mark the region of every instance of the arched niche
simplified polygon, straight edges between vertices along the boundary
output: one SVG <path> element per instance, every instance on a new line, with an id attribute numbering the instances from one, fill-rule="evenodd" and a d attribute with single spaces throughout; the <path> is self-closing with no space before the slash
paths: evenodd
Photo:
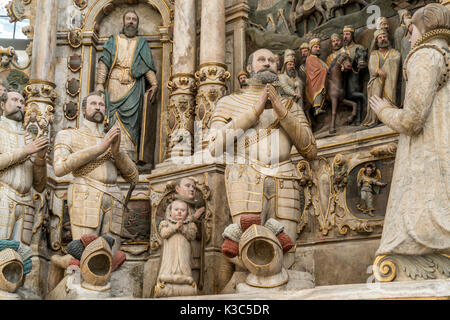
<path id="1" fill-rule="evenodd" d="M 94 90 L 96 78 L 96 67 L 98 60 L 102 54 L 103 47 L 110 35 L 121 32 L 123 25 L 122 15 L 128 8 L 136 11 L 139 17 L 139 35 L 147 40 L 151 49 L 157 71 L 157 77 L 159 85 L 157 100 L 154 106 L 158 116 L 156 131 L 155 159 L 156 163 L 163 162 L 164 149 L 166 137 L 163 128 L 165 121 L 165 107 L 168 102 L 169 93 L 166 85 L 171 73 L 171 61 L 172 44 L 170 40 L 169 29 L 172 24 L 172 6 L 165 0 L 96 0 L 86 11 L 83 24 L 83 41 L 81 52 L 83 59 L 82 80 L 81 95 L 83 96 Z"/>

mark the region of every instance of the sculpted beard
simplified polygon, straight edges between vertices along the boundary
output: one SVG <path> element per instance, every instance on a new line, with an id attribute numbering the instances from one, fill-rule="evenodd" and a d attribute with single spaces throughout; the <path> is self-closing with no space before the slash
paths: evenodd
<path id="1" fill-rule="evenodd" d="M 378 47 L 383 48 L 385 48 L 389 46 L 389 42 L 385 40 L 382 40 L 378 42 Z"/>
<path id="2" fill-rule="evenodd" d="M 350 39 L 346 38 L 343 39 L 343 42 L 345 46 L 348 46 L 353 41 L 353 37 L 350 37 Z"/>
<path id="3" fill-rule="evenodd" d="M 122 31 L 127 37 L 131 38 L 136 36 L 138 32 L 138 28 L 131 24 L 126 24 L 128 25 L 124 25 Z"/>
<path id="4" fill-rule="evenodd" d="M 251 72 L 251 77 L 259 81 L 263 84 L 273 83 L 274 82 L 278 80 L 278 75 L 272 69 L 268 68 L 262 68 L 257 72 Z M 265 71 L 269 71 L 270 72 L 265 72 Z"/>
<path id="5" fill-rule="evenodd" d="M 5 115 L 6 118 L 20 122 L 23 121 L 24 117 L 24 112 L 23 114 L 22 110 L 18 109 L 18 110 L 11 112 Z"/>
<path id="6" fill-rule="evenodd" d="M 289 77 L 295 77 L 296 75 L 296 71 L 293 67 L 292 69 L 287 69 L 286 72 Z"/>
<path id="7" fill-rule="evenodd" d="M 104 120 L 104 114 L 98 111 L 95 111 L 95 112 L 89 115 L 86 115 L 86 119 L 89 121 L 97 123 L 102 123 Z"/>

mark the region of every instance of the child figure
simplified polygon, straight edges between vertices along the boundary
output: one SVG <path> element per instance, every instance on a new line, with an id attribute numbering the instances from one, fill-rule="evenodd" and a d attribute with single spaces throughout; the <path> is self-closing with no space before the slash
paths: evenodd
<path id="1" fill-rule="evenodd" d="M 377 169 L 375 163 L 371 162 L 367 164 L 366 163 L 365 167 L 360 169 L 357 176 L 358 187 L 360 188 L 360 191 L 362 203 L 357 205 L 357 209 L 373 217 L 374 216 L 373 212 L 375 211 L 374 204 L 374 194 L 379 194 L 380 190 L 380 187 L 384 187 L 388 184 L 380 181 L 381 177 L 381 170 Z"/>
<path id="2" fill-rule="evenodd" d="M 197 286 L 192 276 L 191 261 L 191 248 L 190 241 L 195 239 L 197 231 L 197 227 L 188 214 L 188 207 L 187 203 L 179 199 L 177 199 L 170 203 L 166 210 L 166 219 L 162 221 L 159 226 L 159 232 L 163 240 L 162 259 L 155 289 L 155 297 L 163 297 L 193 295 L 197 294 Z"/>

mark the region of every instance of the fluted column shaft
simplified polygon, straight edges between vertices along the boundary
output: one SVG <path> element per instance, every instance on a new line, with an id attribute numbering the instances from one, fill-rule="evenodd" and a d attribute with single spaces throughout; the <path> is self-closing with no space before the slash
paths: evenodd
<path id="1" fill-rule="evenodd" d="M 167 118 L 167 128 L 168 142 L 166 158 L 189 156 L 192 154 L 193 146 L 194 122 L 195 94 L 195 80 L 194 75 L 196 64 L 196 0 L 175 0 L 174 18 L 173 54 L 172 59 L 172 76 L 168 84 L 170 94 Z"/>
<path id="2" fill-rule="evenodd" d="M 205 144 L 204 139 L 207 135 L 209 127 L 209 120 L 217 102 L 226 92 L 226 80 L 230 78 L 225 62 L 225 0 L 202 0 L 201 17 L 200 58 L 200 62 L 196 76 L 198 90 L 196 98 L 196 140 L 198 148 L 204 148 Z"/>

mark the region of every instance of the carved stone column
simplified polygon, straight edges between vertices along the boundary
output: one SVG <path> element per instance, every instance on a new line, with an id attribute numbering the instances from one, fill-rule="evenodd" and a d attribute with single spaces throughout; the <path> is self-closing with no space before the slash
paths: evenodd
<path id="1" fill-rule="evenodd" d="M 200 62 L 198 70 L 195 74 L 198 90 L 196 98 L 196 115 L 195 120 L 197 125 L 196 140 L 198 144 L 202 143 L 207 134 L 209 122 L 216 103 L 226 92 L 226 80 L 230 78 L 230 73 L 226 70 L 225 57 L 225 1 L 221 0 L 202 0 L 201 17 L 200 56 Z M 202 147 L 198 145 L 196 147 Z"/>
<path id="2" fill-rule="evenodd" d="M 56 54 L 57 9 L 57 0 L 38 0 L 36 6 L 36 20 L 34 29 L 31 64 L 30 79 L 24 90 L 25 94 L 26 102 L 24 126 L 26 130 L 37 136 L 44 134 L 48 134 L 50 124 L 53 122 L 54 114 L 55 102 L 57 95 L 55 90 L 56 86 L 54 82 L 55 76 Z"/>
<path id="3" fill-rule="evenodd" d="M 30 75 L 29 80 L 23 91 L 26 102 L 23 127 L 35 137 L 49 134 L 49 130 L 54 118 L 55 103 L 57 98 L 55 79 L 56 53 L 57 13 L 57 0 L 34 0 L 34 10 L 32 16 L 35 16 L 34 25 L 30 26 L 29 30 L 33 30 L 32 39 L 32 52 L 30 66 Z M 33 252 L 32 261 L 32 270 L 26 277 L 23 286 L 31 297 L 41 297 L 45 296 L 48 273 L 48 267 L 49 253 L 45 245 L 41 245 L 44 240 L 41 227 L 43 223 L 45 213 L 43 204 L 46 202 L 47 192 L 33 194 L 34 198 L 41 204 L 35 208 L 33 235 L 30 246 Z M 28 4 L 32 1 L 22 2 Z"/>
<path id="4" fill-rule="evenodd" d="M 168 146 L 166 154 L 166 159 L 171 157 L 188 156 L 192 155 L 193 145 L 194 123 L 195 93 L 195 80 L 194 76 L 196 59 L 196 15 L 195 0 L 175 1 L 173 48 L 172 75 L 170 80 L 167 85 L 170 91 L 169 103 L 167 114 L 167 124 Z"/>

